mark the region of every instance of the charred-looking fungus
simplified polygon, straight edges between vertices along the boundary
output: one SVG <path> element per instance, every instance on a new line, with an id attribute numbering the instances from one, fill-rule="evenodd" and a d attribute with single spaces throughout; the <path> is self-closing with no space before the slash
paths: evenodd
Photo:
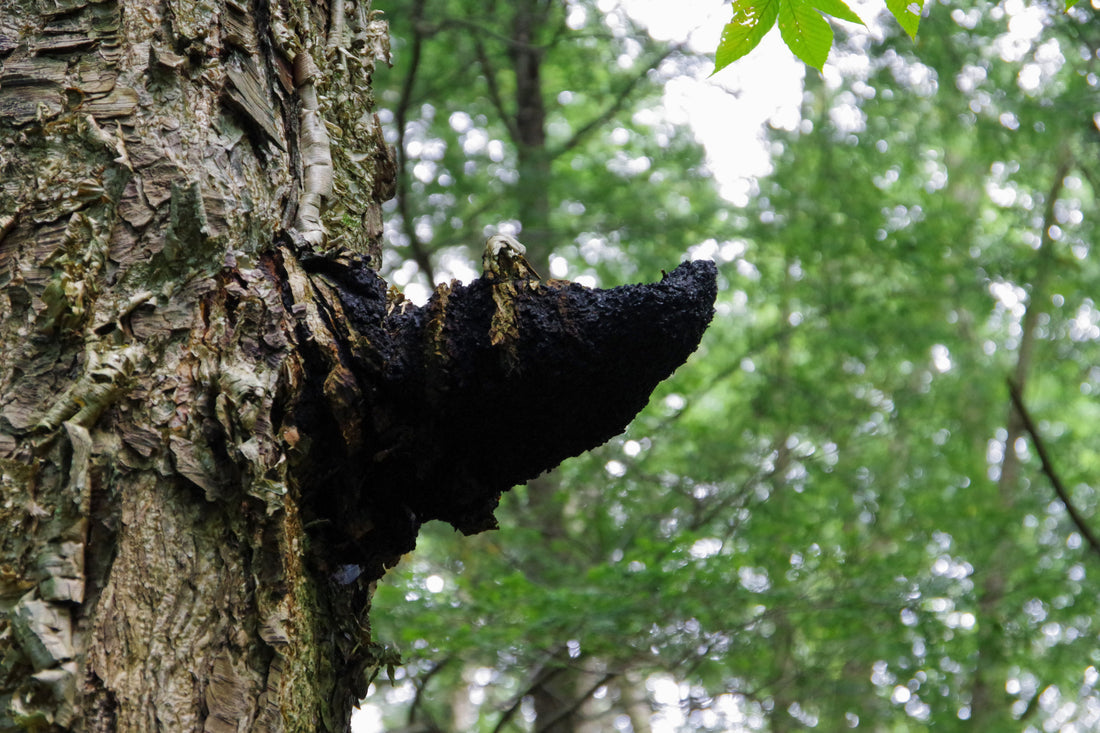
<path id="1" fill-rule="evenodd" d="M 494 511 L 501 493 L 618 434 L 647 402 L 651 391 L 694 351 L 713 314 L 717 269 L 709 260 L 684 263 L 655 283 L 598 289 L 560 281 L 541 282 L 523 258 L 523 247 L 512 238 L 498 235 L 487 242 L 484 276 L 465 286 L 456 282 L 438 286 L 425 306 L 413 307 L 355 255 L 319 256 L 283 248 L 278 266 L 289 285 L 283 291 L 287 306 L 297 313 L 304 389 L 286 400 L 281 428 L 301 437 L 295 469 L 319 547 L 332 566 L 354 562 L 376 578 L 398 555 L 412 548 L 421 523 L 441 518 L 467 534 L 495 527 Z"/>

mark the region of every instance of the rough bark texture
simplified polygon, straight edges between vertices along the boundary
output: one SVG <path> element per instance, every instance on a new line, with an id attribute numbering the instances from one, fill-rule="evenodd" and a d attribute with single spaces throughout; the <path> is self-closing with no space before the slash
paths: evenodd
<path id="1" fill-rule="evenodd" d="M 0 730 L 179 731 L 342 731 L 379 658 L 366 619 L 374 581 L 391 559 L 411 548 L 420 522 L 439 517 L 468 532 L 487 528 L 500 492 L 621 430 L 655 385 L 691 352 L 710 317 L 715 275 L 709 264 L 686 264 L 655 285 L 592 291 L 573 285 L 496 277 L 438 288 L 427 307 L 413 308 L 372 272 L 380 259 L 381 202 L 393 193 L 393 160 L 369 111 L 372 64 L 387 56 L 385 29 L 366 4 L 192 0 L 8 0 L 0 17 L 0 524 Z"/>
<path id="2" fill-rule="evenodd" d="M 392 186 L 392 165 L 368 106 L 374 60 L 386 56 L 386 26 L 370 15 L 369 5 L 231 0 L 136 2 L 129 0 L 17 0 L 5 2 L 0 13 L 0 475 L 3 487 L 0 545 L 0 651 L 0 729 L 51 727 L 106 731 L 343 730 L 371 659 L 365 616 L 370 594 L 367 582 L 338 586 L 312 569 L 285 437 L 272 417 L 280 394 L 295 389 L 283 364 L 296 347 L 295 316 L 285 310 L 281 285 L 263 266 L 277 232 L 294 227 L 306 241 L 319 242 L 325 223 L 349 246 L 375 263 L 380 250 L 380 204 Z"/>

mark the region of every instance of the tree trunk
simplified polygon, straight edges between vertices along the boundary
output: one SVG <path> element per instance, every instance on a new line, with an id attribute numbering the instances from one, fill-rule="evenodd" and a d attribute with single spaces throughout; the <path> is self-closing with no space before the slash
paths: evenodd
<path id="1" fill-rule="evenodd" d="M 518 180 L 515 189 L 516 202 L 524 217 L 524 232 L 529 248 L 536 260 L 536 267 L 549 272 L 550 234 L 550 199 L 549 195 L 551 155 L 547 148 L 546 112 L 541 74 L 544 40 L 540 35 L 547 35 L 547 18 L 554 8 L 544 0 L 522 0 L 514 4 L 509 53 L 515 80 L 515 113 L 512 137 L 516 147 Z"/>
<path id="2" fill-rule="evenodd" d="M 427 307 L 414 308 L 375 274 L 381 247 L 381 204 L 393 191 L 393 158 L 369 109 L 373 63 L 388 56 L 386 29 L 364 3 L 270 4 L 264 0 L 145 3 L 17 0 L 0 13 L 0 345 L 0 477 L 3 487 L 0 582 L 5 625 L 0 640 L 0 730 L 177 731 L 343 731 L 374 670 L 394 660 L 372 644 L 367 617 L 375 579 L 414 542 L 420 523 L 438 517 L 469 533 L 491 527 L 500 492 L 616 434 L 644 404 L 650 390 L 694 349 L 712 313 L 715 273 L 711 263 L 683 265 L 658 284 L 598 291 L 560 282 L 539 283 L 499 267 L 469 286 L 440 285 Z"/>
<path id="3" fill-rule="evenodd" d="M 987 730 L 1006 725 L 1013 719 L 1004 694 L 1006 658 L 1005 635 L 1017 606 L 1007 602 L 1012 568 L 1019 565 L 1018 551 L 1006 532 L 998 539 L 984 570 L 975 579 L 980 592 L 978 606 L 981 622 L 978 631 L 978 650 L 973 678 L 971 682 L 970 718 L 975 730 Z M 1047 284 L 1055 264 L 1055 244 L 1050 235 L 1050 229 L 1055 223 L 1056 206 L 1074 161 L 1068 149 L 1062 148 L 1046 199 L 1033 278 L 1026 311 L 1021 323 L 1020 345 L 1014 370 L 1011 379 L 1022 395 L 1032 367 L 1032 356 L 1047 293 Z M 1004 519 L 1010 522 L 1021 491 L 1020 461 L 1016 448 L 1017 440 L 1025 434 L 1022 416 L 1011 407 L 1006 420 L 1006 434 L 996 490 L 999 502 L 1004 509 Z"/>
<path id="4" fill-rule="evenodd" d="M 140 3 L 129 0 L 6 3 L 0 16 L 0 136 L 4 195 L 0 196 L 0 453 L 4 483 L 3 594 L 10 633 L 4 634 L 1 729 L 54 727 L 86 730 L 345 730 L 353 701 L 365 691 L 364 668 L 371 662 L 366 616 L 370 584 L 336 585 L 312 568 L 290 458 L 297 437 L 277 424 L 280 393 L 296 384 L 288 360 L 295 348 L 295 319 L 275 270 L 274 233 L 294 228 L 305 242 L 321 242 L 324 224 L 350 218 L 362 226 L 343 230 L 343 244 L 376 259 L 380 245 L 380 203 L 392 185 L 392 168 L 372 117 L 357 118 L 368 107 L 374 60 L 387 56 L 386 27 L 372 18 L 367 3 L 358 10 L 246 0 Z M 336 193 L 355 192 L 359 208 L 330 206 L 324 221 L 319 216 L 323 200 L 332 197 L 333 156 L 337 164 Z M 330 147 L 323 118 L 335 122 L 338 143 Z M 351 109 L 340 101 L 354 95 L 368 106 Z"/>

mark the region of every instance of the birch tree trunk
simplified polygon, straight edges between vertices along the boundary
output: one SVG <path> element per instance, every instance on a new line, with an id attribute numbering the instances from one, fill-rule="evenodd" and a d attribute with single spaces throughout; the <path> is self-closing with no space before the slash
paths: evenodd
<path id="1" fill-rule="evenodd" d="M 295 314 L 289 313 L 276 268 L 275 233 L 297 229 L 301 245 L 320 242 L 325 224 L 352 221 L 339 243 L 377 263 L 383 200 L 392 186 L 392 167 L 369 107 L 372 66 L 389 52 L 385 25 L 373 17 L 368 4 L 192 0 L 15 0 L 0 12 L 0 134 L 3 177 L 0 198 L 0 468 L 3 482 L 2 593 L 6 613 L 0 728 L 142 731 L 343 730 L 371 659 L 366 618 L 370 585 L 350 583 L 337 597 L 309 566 L 298 488 L 289 473 L 296 435 L 272 421 L 280 390 L 294 389 Z"/>
<path id="2" fill-rule="evenodd" d="M 654 387 L 694 350 L 711 316 L 716 274 L 711 263 L 684 264 L 656 284 L 599 291 L 561 282 L 540 283 L 502 265 L 470 285 L 440 285 L 426 307 L 414 308 L 375 274 L 381 258 L 381 203 L 393 193 L 394 163 L 370 108 L 373 64 L 388 57 L 386 27 L 365 1 L 173 0 L 11 0 L 0 13 L 0 553 L 0 730 L 161 731 L 343 731 L 374 670 L 389 661 L 372 642 L 367 618 L 374 581 L 413 544 L 421 523 L 440 518 L 468 533 L 490 528 L 499 493 L 620 432 Z"/>

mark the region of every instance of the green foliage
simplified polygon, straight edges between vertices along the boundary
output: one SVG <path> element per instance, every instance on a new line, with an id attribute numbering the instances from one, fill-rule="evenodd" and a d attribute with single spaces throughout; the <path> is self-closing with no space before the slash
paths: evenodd
<path id="1" fill-rule="evenodd" d="M 733 5 L 733 19 L 724 27 L 716 55 L 714 72 L 718 71 L 751 52 L 771 28 L 777 24 L 784 42 L 798 58 L 808 65 L 821 71 L 833 44 L 833 32 L 823 15 L 863 25 L 863 21 L 841 0 L 734 0 Z M 906 30 L 915 35 L 920 16 L 919 9 L 915 16 L 896 0 L 888 0 L 888 6 Z"/>
<path id="2" fill-rule="evenodd" d="M 732 19 L 724 28 L 715 55 L 715 73 L 753 51 L 769 30 L 778 23 L 783 41 L 799 59 L 821 72 L 833 43 L 833 32 L 822 15 L 863 25 L 863 21 L 841 0 L 735 0 L 732 4 Z M 900 27 L 914 40 L 917 36 L 925 0 L 885 0 L 886 7 Z M 1078 0 L 1066 0 L 1065 8 L 1067 12 L 1077 4 Z"/>
<path id="3" fill-rule="evenodd" d="M 807 4 L 785 1 L 780 3 L 778 18 L 778 25 L 784 41 L 795 54 L 806 63 L 820 71 L 823 67 L 833 40 L 833 33 L 828 23 L 815 8 Z"/>
<path id="4" fill-rule="evenodd" d="M 580 707 L 598 726 L 690 730 L 845 730 L 1088 730 L 1100 724 L 1097 561 L 1057 500 L 1011 413 L 1004 378 L 1023 375 L 1025 397 L 1080 513 L 1098 522 L 1100 312 L 1096 301 L 1100 138 L 1095 127 L 1097 14 L 1089 8 L 1046 14 L 1041 36 L 1013 41 L 1007 14 L 984 2 L 927 18 L 917 46 L 897 28 L 868 51 L 839 46 L 852 73 L 808 78 L 800 126 L 768 133 L 774 168 L 743 209 L 722 204 L 712 193 L 697 149 L 684 131 L 651 122 L 659 74 L 581 145 L 565 146 L 640 69 L 613 63 L 630 47 L 637 62 L 658 56 L 647 38 L 588 7 L 585 24 L 545 26 L 545 81 L 552 121 L 550 179 L 540 182 L 551 200 L 549 257 L 571 277 L 591 276 L 607 284 L 652 277 L 687 250 L 719 262 L 721 286 L 716 320 L 694 358 L 663 386 L 624 435 L 502 498 L 500 531 L 466 539 L 444 526 L 426 526 L 416 553 L 380 583 L 372 616 L 376 638 L 398 643 L 408 663 L 371 698 L 394 724 L 420 722 L 451 730 L 529 729 L 535 679 L 549 666 L 585 674 L 574 695 L 612 674 Z M 416 180 L 411 206 L 439 263 L 491 221 L 528 218 L 514 198 L 516 149 L 506 143 L 499 157 L 462 150 L 463 136 L 447 121 L 461 111 L 490 139 L 508 140 L 472 64 L 455 62 L 465 35 L 437 38 L 443 49 L 421 51 L 430 84 L 409 122 L 437 175 Z M 507 17 L 481 35 L 507 35 Z M 409 33 L 393 10 L 397 37 Z M 395 273 L 416 269 L 395 259 Z"/>
<path id="5" fill-rule="evenodd" d="M 716 51 L 715 72 L 718 71 L 751 52 L 775 24 L 779 15 L 779 0 L 772 0 L 768 2 L 733 3 L 733 19 L 724 27 L 719 45 Z M 829 40 L 831 46 L 831 36 Z"/>
<path id="6" fill-rule="evenodd" d="M 916 37 L 919 27 L 924 0 L 886 0 L 887 8 L 899 25 L 912 39 Z"/>

